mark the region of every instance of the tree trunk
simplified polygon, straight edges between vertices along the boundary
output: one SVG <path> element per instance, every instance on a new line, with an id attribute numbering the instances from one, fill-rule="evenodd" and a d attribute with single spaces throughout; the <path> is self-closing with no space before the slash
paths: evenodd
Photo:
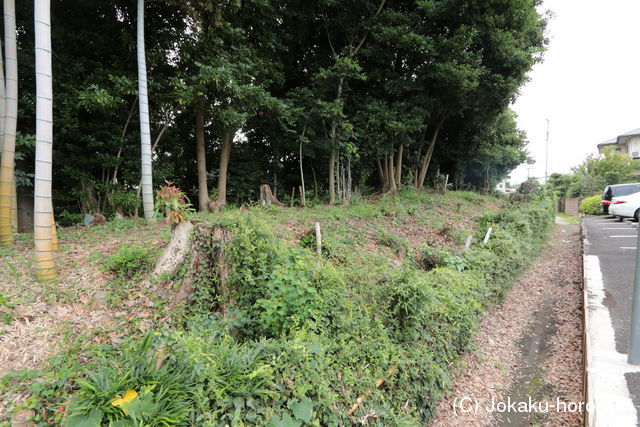
<path id="1" fill-rule="evenodd" d="M 216 207 L 219 208 L 223 207 L 226 203 L 227 178 L 228 170 L 228 166 L 230 155 L 232 142 L 234 134 L 233 132 L 224 132 L 223 137 L 222 146 L 220 156 L 218 186 L 218 194 L 216 203 Z"/>
<path id="2" fill-rule="evenodd" d="M 389 191 L 389 182 L 390 184 L 389 177 L 388 157 L 386 154 L 382 163 L 382 176 L 383 180 L 382 191 L 383 194 Z"/>
<path id="3" fill-rule="evenodd" d="M 53 240 L 53 217 L 51 193 L 53 128 L 52 119 L 53 106 L 52 97 L 50 7 L 50 0 L 35 0 L 34 15 L 36 70 L 36 151 L 34 193 L 34 226 L 36 279 L 40 282 L 47 282 L 53 280 L 58 276 L 54 257 Z"/>
<path id="4" fill-rule="evenodd" d="M 51 232 L 52 246 L 54 251 L 56 251 L 59 249 L 59 245 L 57 233 L 57 229 L 55 221 L 55 217 L 53 212 L 53 208 L 52 206 L 51 223 Z"/>
<path id="5" fill-rule="evenodd" d="M 195 129 L 197 150 L 197 162 L 199 211 L 205 211 L 208 209 L 209 199 L 207 183 L 206 157 L 205 142 L 205 121 L 204 102 L 202 98 L 200 98 L 197 104 Z"/>
<path id="6" fill-rule="evenodd" d="M 335 149 L 332 143 L 331 154 L 330 152 L 329 163 L 329 203 L 334 204 L 336 199 L 335 194 L 335 173 L 336 153 Z"/>
<path id="7" fill-rule="evenodd" d="M 16 233 L 18 232 L 18 224 L 17 201 L 17 185 L 15 176 L 15 172 L 11 184 L 11 223 L 13 232 Z"/>
<path id="8" fill-rule="evenodd" d="M 337 153 L 336 154 L 337 146 L 337 118 L 334 117 L 332 122 L 331 135 L 331 151 L 329 163 L 329 203 L 334 204 L 336 199 L 335 192 L 335 178 L 334 174 L 335 170 L 335 165 Z M 336 97 L 334 101 L 337 104 L 341 99 L 342 89 L 343 91 L 344 78 L 342 75 L 339 80 Z"/>
<path id="9" fill-rule="evenodd" d="M 136 99 L 130 108 L 129 113 L 121 134 L 121 140 L 119 149 L 116 157 L 116 161 L 119 160 L 122 153 L 122 149 L 124 144 L 124 140 L 129 125 L 135 111 L 135 108 L 138 102 L 138 98 L 136 95 Z M 116 163 L 111 181 L 113 184 L 117 184 L 117 178 L 119 167 L 119 163 Z"/>
<path id="10" fill-rule="evenodd" d="M 301 187 L 300 191 L 301 195 L 301 206 L 305 207 L 306 201 L 306 194 L 304 176 L 303 168 L 302 149 L 302 142 L 300 142 L 299 157 L 300 172 L 301 180 Z"/>
<path id="11" fill-rule="evenodd" d="M 146 63 L 144 37 L 144 0 L 138 0 L 137 9 L 137 51 L 138 73 L 139 105 L 141 140 L 141 173 L 143 208 L 144 216 L 146 220 L 152 220 L 154 216 L 153 187 L 152 178 L 152 165 L 151 144 L 148 101 Z"/>
<path id="12" fill-rule="evenodd" d="M 389 179 L 388 188 L 388 192 L 393 192 L 397 191 L 397 185 L 396 187 L 395 177 L 393 155 L 392 155 L 388 157 L 388 181 Z"/>
<path id="13" fill-rule="evenodd" d="M 314 196 L 317 200 L 318 196 L 318 186 L 315 171 L 315 170 L 312 166 L 312 171 L 314 182 Z"/>
<path id="14" fill-rule="evenodd" d="M 395 178 L 396 184 L 399 188 L 401 184 L 402 173 L 401 175 L 403 158 L 403 154 L 404 144 L 400 144 L 398 151 L 396 160 L 395 173 Z"/>
<path id="15" fill-rule="evenodd" d="M 284 204 L 277 200 L 275 196 L 272 192 L 268 184 L 264 184 L 259 187 L 260 193 L 260 203 L 264 206 L 274 204 L 280 206 L 284 206 Z"/>
<path id="16" fill-rule="evenodd" d="M 439 131 L 447 116 L 443 116 L 438 122 L 435 127 L 432 134 L 427 151 L 423 159 L 420 170 L 416 187 L 419 189 L 423 188 L 428 168 L 435 148 Z"/>
<path id="17" fill-rule="evenodd" d="M 341 168 L 340 157 L 339 153 L 337 153 L 336 158 L 336 164 L 335 168 L 336 176 L 336 191 L 337 189 L 336 199 L 342 200 L 342 196 L 341 177 Z"/>
<path id="18" fill-rule="evenodd" d="M 376 158 L 376 164 L 379 182 L 380 188 L 381 191 L 384 192 L 386 182 L 384 173 L 380 158 Z"/>
<path id="19" fill-rule="evenodd" d="M 346 188 L 346 197 L 347 201 L 350 201 L 352 194 L 352 182 L 351 165 L 351 161 L 349 156 L 347 163 L 347 167 Z"/>
<path id="20" fill-rule="evenodd" d="M 18 105 L 18 80 L 17 53 L 15 18 L 15 0 L 4 0 L 4 18 L 6 74 L 5 78 L 6 90 L 6 101 L 2 150 L 0 166 L 0 245 L 13 245 L 13 239 L 11 215 L 12 199 L 12 186 L 14 181 L 15 141 Z"/>

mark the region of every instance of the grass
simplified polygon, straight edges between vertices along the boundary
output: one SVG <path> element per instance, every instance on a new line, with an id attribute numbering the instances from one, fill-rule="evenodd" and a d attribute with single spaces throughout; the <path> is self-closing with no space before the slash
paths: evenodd
<path id="1" fill-rule="evenodd" d="M 104 260 L 116 257 L 122 247 L 144 248 L 151 252 L 169 240 L 171 228 L 161 222 L 146 224 L 143 220 L 119 220 L 88 228 L 79 227 L 60 228 L 61 249 L 58 263 L 62 279 L 44 287 L 32 281 L 33 244 L 29 235 L 23 235 L 15 249 L 3 251 L 4 266 L 0 265 L 0 292 L 6 292 L 13 304 L 24 311 L 46 302 L 60 309 L 62 314 L 76 309 L 78 314 L 59 316 L 57 313 L 36 313 L 36 316 L 50 316 L 55 324 L 56 356 L 37 360 L 23 371 L 30 374 L 10 376 L 0 381 L 0 399 L 8 393 L 32 395 L 36 377 L 54 383 L 67 384 L 68 378 L 88 369 L 105 351 L 122 340 L 141 338 L 148 328 L 158 328 L 172 323 L 184 320 L 184 313 L 166 313 L 165 308 L 167 302 L 153 290 L 143 287 L 142 278 L 135 274 L 121 274 L 120 277 L 104 268 Z M 385 280 L 410 263 L 418 249 L 426 244 L 458 254 L 468 234 L 474 233 L 476 217 L 488 211 L 495 211 L 505 205 L 505 200 L 468 192 L 449 192 L 444 195 L 424 191 L 406 190 L 374 200 L 362 200 L 342 206 L 317 205 L 311 208 L 281 208 L 275 207 L 247 206 L 240 209 L 231 206 L 222 212 L 195 214 L 192 219 L 220 224 L 235 224 L 239 218 L 249 217 L 268 225 L 285 245 L 300 247 L 301 238 L 314 229 L 315 222 L 321 222 L 323 240 L 328 246 L 332 263 L 339 267 L 344 281 L 350 284 L 346 296 L 348 303 L 363 307 L 363 313 L 379 307 L 381 287 Z M 348 394 L 370 387 L 369 377 L 380 378 L 378 366 L 369 366 L 364 373 L 354 373 L 359 385 Z M 106 307 L 94 307 L 89 297 L 98 291 L 106 291 Z M 334 353 L 361 350 L 337 346 Z M 42 402 L 28 400 L 24 403 L 37 408 Z M 407 254 L 405 261 L 398 258 L 399 251 Z M 359 316 L 348 321 L 361 322 Z M 179 330 L 180 323 L 173 323 L 173 327 Z M 0 407 L 0 423 L 4 420 Z M 300 335 L 313 332 L 301 330 Z M 7 265 L 17 266 L 12 270 Z M 369 357 L 380 357 L 373 353 Z"/>
<path id="2" fill-rule="evenodd" d="M 580 223 L 580 217 L 560 212 L 556 212 L 556 216 L 561 219 L 562 222 L 573 224 L 577 224 Z"/>

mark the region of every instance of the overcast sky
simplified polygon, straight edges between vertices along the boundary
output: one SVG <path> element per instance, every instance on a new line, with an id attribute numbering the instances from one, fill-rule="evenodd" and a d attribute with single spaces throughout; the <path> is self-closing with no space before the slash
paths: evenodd
<path id="1" fill-rule="evenodd" d="M 519 127 L 526 131 L 529 141 L 528 150 L 537 163 L 533 165 L 523 165 L 511 173 L 511 183 L 518 183 L 530 176 L 545 177 L 545 149 L 546 119 L 550 119 L 549 146 L 549 172 L 569 172 L 572 166 L 579 164 L 588 154 L 597 152 L 597 144 L 640 126 L 640 0 L 544 0 L 543 10 L 551 10 L 555 16 L 549 22 L 547 33 L 550 43 L 543 62 L 535 66 L 529 75 L 530 81 L 521 89 L 521 93 L 513 107 L 518 115 Z"/>

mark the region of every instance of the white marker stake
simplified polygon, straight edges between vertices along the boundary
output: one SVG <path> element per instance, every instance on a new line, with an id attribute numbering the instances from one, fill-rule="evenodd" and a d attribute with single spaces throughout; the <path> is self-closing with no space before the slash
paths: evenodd
<path id="1" fill-rule="evenodd" d="M 490 236 L 492 232 L 492 227 L 489 227 L 483 241 L 483 245 L 487 243 L 489 240 Z"/>

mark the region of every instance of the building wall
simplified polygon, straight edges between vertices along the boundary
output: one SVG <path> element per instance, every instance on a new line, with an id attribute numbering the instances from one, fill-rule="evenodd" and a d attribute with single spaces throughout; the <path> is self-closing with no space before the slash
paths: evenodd
<path id="1" fill-rule="evenodd" d="M 640 158 L 640 136 L 634 136 L 630 138 L 628 146 L 628 152 L 630 155 L 635 152 L 639 153 L 638 154 L 635 158 Z"/>
<path id="2" fill-rule="evenodd" d="M 579 216 L 579 205 L 582 199 L 583 198 L 560 198 L 558 201 L 558 211 L 561 212 L 572 215 Z"/>

